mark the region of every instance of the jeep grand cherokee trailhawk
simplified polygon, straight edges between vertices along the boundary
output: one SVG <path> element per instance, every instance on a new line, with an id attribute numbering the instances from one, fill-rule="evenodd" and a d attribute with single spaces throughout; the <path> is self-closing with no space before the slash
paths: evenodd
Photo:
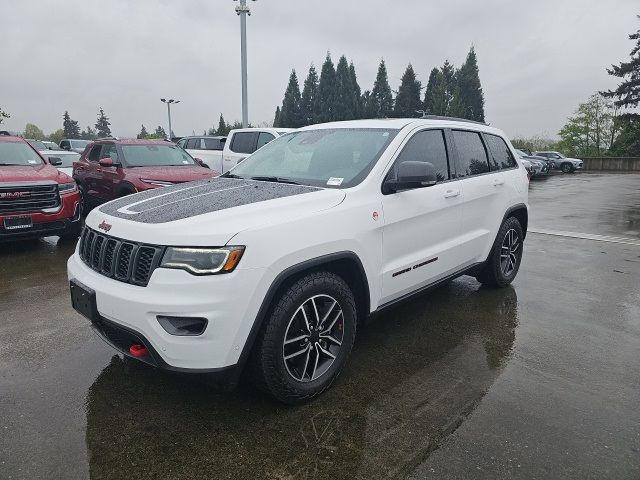
<path id="1" fill-rule="evenodd" d="M 527 173 L 515 158 L 513 147 L 500 130 L 482 124 L 442 118 L 351 121 L 310 126 L 272 141 L 222 177 L 144 192 L 107 203 L 92 212 L 68 268 L 73 306 L 90 320 L 98 333 L 121 352 L 155 366 L 177 371 L 226 373 L 234 380 L 246 364 L 260 386 L 281 401 L 292 403 L 315 397 L 331 385 L 347 361 L 359 325 L 370 314 L 463 274 L 473 275 L 482 283 L 500 287 L 511 283 L 519 270 L 527 224 Z"/>

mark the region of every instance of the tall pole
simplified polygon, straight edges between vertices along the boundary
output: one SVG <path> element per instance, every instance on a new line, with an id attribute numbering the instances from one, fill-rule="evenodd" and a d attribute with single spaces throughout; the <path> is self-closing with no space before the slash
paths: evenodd
<path id="1" fill-rule="evenodd" d="M 180 100 L 169 99 L 161 98 L 161 102 L 166 103 L 168 112 L 168 118 L 169 130 L 170 131 L 166 132 L 167 140 L 171 141 L 172 136 L 171 115 L 170 107 L 172 103 L 175 104 L 180 103 Z"/>
<path id="2" fill-rule="evenodd" d="M 172 102 L 170 100 L 168 103 L 167 101 L 168 116 L 168 120 L 169 130 L 167 134 L 167 138 L 170 142 L 171 140 L 171 130 L 172 132 L 171 119 L 170 106 Z"/>
<path id="3" fill-rule="evenodd" d="M 236 8 L 236 13 L 240 16 L 241 32 L 241 74 L 242 96 L 242 122 L 244 128 L 248 127 L 248 103 L 247 94 L 248 90 L 247 85 L 247 52 L 246 29 L 246 19 L 247 15 L 250 15 L 250 10 L 246 3 L 247 0 L 239 0 L 240 4 Z"/>

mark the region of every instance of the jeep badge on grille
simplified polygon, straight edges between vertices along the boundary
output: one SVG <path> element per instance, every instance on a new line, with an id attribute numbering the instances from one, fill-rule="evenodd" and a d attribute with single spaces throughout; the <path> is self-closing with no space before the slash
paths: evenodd
<path id="1" fill-rule="evenodd" d="M 112 227 L 112 225 L 107 223 L 103 220 L 98 226 L 98 228 L 104 230 L 105 232 L 109 232 Z"/>

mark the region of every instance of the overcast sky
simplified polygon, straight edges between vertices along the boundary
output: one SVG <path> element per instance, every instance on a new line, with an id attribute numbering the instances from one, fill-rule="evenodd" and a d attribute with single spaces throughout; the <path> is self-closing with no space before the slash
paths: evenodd
<path id="1" fill-rule="evenodd" d="M 411 62 L 424 85 L 431 69 L 447 59 L 459 66 L 473 43 L 476 49 L 486 102 L 486 120 L 513 136 L 543 134 L 554 136 L 572 111 L 593 92 L 615 86 L 616 80 L 606 74 L 606 66 L 627 58 L 632 46 L 626 35 L 638 29 L 639 0 L 586 1 L 582 0 L 451 0 L 447 2 L 422 0 L 260 0 L 249 3 L 253 13 L 248 19 L 249 79 L 249 113 L 251 123 L 271 121 L 276 107 L 280 103 L 292 68 L 297 70 L 301 85 L 312 62 L 319 68 L 329 50 L 336 63 L 341 53 L 354 62 L 362 90 L 371 89 L 380 58 L 386 60 L 392 89 L 397 90 L 403 70 Z M 12 115 L 3 127 L 22 131 L 27 122 L 35 123 L 47 133 L 61 127 L 63 111 L 67 110 L 83 129 L 94 124 L 100 106 L 110 118 L 114 135 L 131 136 L 139 132 L 141 123 L 149 129 L 166 124 L 166 108 L 158 99 L 171 96 L 183 102 L 171 109 L 175 135 L 198 134 L 217 123 L 221 111 L 229 122 L 241 118 L 239 22 L 233 0 L 0 0 L 0 106 Z"/>

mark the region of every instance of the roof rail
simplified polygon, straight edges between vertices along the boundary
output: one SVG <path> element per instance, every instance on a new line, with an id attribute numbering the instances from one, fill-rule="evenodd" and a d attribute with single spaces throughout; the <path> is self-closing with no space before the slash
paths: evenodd
<path id="1" fill-rule="evenodd" d="M 489 124 L 485 122 L 478 121 L 467 119 L 462 118 L 445 116 L 433 115 L 428 115 L 426 114 L 421 117 L 422 119 L 443 120 L 462 122 L 478 124 L 489 126 Z"/>
<path id="2" fill-rule="evenodd" d="M 115 136 L 109 136 L 107 137 L 96 138 L 95 140 L 92 141 L 96 141 L 113 140 L 120 140 L 120 138 Z"/>

